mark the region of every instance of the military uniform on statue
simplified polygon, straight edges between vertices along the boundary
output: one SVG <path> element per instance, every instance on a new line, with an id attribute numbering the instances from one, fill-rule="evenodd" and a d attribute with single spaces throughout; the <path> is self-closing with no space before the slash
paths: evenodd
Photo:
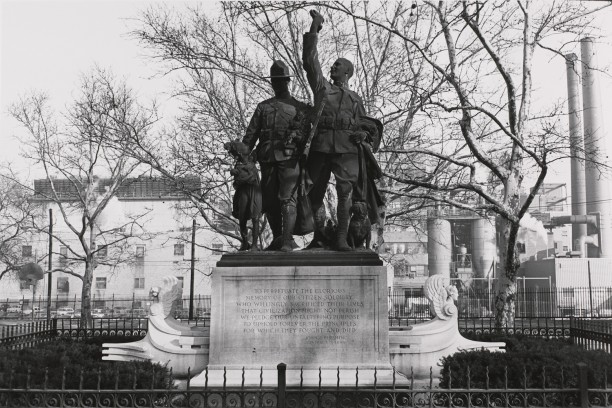
<path id="1" fill-rule="evenodd" d="M 313 11 L 311 15 L 313 19 L 310 31 L 303 36 L 303 63 L 307 78 L 316 100 L 324 104 L 315 134 L 312 142 L 311 151 L 307 164 L 308 173 L 314 185 L 309 193 L 313 214 L 317 214 L 322 205 L 329 180 L 332 172 L 335 176 L 338 203 L 337 208 L 338 223 L 335 243 L 326 242 L 323 220 L 319 217 L 315 217 L 315 232 L 314 237 L 308 248 L 322 248 L 331 245 L 335 250 L 346 251 L 351 250 L 346 241 L 348 231 L 352 192 L 357 187 L 359 175 L 358 143 L 362 143 L 363 133 L 353 131 L 365 112 L 361 98 L 348 88 L 348 81 L 354 70 L 352 63 L 344 58 L 339 58 L 330 69 L 331 83 L 325 78 L 319 62 L 317 48 L 318 34 L 323 22 L 321 15 Z"/>
<path id="2" fill-rule="evenodd" d="M 256 152 L 261 171 L 262 206 L 273 233 L 273 240 L 266 250 L 275 250 L 290 251 L 296 247 L 293 236 L 297 213 L 296 208 L 297 185 L 300 175 L 300 169 L 298 159 L 302 133 L 300 127 L 308 106 L 292 97 L 288 88 L 291 76 L 284 62 L 276 60 L 270 69 L 270 79 L 275 96 L 258 104 L 242 141 L 252 150 L 257 142 Z"/>

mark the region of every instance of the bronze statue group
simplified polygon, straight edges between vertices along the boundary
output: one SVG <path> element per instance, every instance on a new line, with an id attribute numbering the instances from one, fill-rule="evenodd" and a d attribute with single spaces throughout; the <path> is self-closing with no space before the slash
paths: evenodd
<path id="1" fill-rule="evenodd" d="M 266 250 L 291 251 L 297 247 L 292 235 L 304 235 L 314 231 L 313 239 L 306 249 L 318 248 L 345 251 L 370 247 L 371 223 L 379 223 L 379 208 L 384 204 L 373 181 L 381 177 L 381 171 L 373 155 L 381 142 L 383 127 L 381 121 L 367 116 L 361 98 L 347 87 L 354 70 L 352 63 L 344 58 L 337 59 L 330 69 L 331 82 L 326 79 L 320 66 L 317 49 L 318 35 L 324 21 L 323 17 L 315 11 L 311 11 L 312 22 L 310 31 L 303 36 L 303 64 L 315 101 L 314 108 L 293 98 L 289 90 L 290 72 L 284 61 L 276 60 L 272 65 L 269 77 L 275 96 L 258 104 L 242 140 L 229 142 L 224 146 L 237 161 L 233 171 L 235 192 L 232 215 L 238 218 L 242 243 L 240 250 L 258 250 L 259 220 L 261 213 L 265 213 L 273 235 L 273 240 Z M 325 218 L 324 198 L 332 172 L 335 178 L 337 197 L 337 225 L 333 225 Z M 248 219 L 253 223 L 253 242 L 249 244 L 247 224 Z M 260 180 L 255 161 L 259 163 L 261 174 Z"/>

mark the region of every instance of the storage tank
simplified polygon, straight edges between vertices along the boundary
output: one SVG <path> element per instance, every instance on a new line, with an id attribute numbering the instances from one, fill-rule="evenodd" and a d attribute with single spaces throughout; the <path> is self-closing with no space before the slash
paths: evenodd
<path id="1" fill-rule="evenodd" d="M 472 252 L 473 276 L 477 278 L 495 278 L 494 270 L 494 266 L 497 255 L 496 236 L 496 232 L 494 220 L 485 218 L 477 219 L 472 222 Z"/>
<path id="2" fill-rule="evenodd" d="M 612 197 L 610 187 L 612 180 L 608 171 L 604 166 L 610 164 L 607 153 L 606 140 L 608 136 L 604 131 L 601 104 L 599 74 L 593 38 L 583 38 L 581 42 L 583 105 L 584 141 L 586 162 L 585 167 L 586 194 L 587 210 L 588 214 L 599 213 L 599 235 L 600 249 L 593 254 L 589 248 L 589 256 L 612 257 Z M 589 234 L 598 233 L 589 227 Z"/>
<path id="3" fill-rule="evenodd" d="M 436 274 L 440 274 L 450 278 L 450 273 L 452 258 L 451 226 L 449 221 L 442 219 L 429 218 L 427 223 L 428 229 L 428 242 L 427 246 L 428 252 L 428 260 L 429 276 Z"/>

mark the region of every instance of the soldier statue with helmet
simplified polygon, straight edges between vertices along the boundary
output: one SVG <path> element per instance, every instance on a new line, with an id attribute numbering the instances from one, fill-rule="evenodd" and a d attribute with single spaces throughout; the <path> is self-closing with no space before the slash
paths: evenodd
<path id="1" fill-rule="evenodd" d="M 303 129 L 308 105 L 295 99 L 290 93 L 289 84 L 292 76 L 284 61 L 277 60 L 271 65 L 269 77 L 275 96 L 258 104 L 254 112 L 242 141 L 251 150 L 255 149 L 256 158 L 259 163 L 261 172 L 262 210 L 266 215 L 273 234 L 273 240 L 267 249 L 272 250 L 290 251 L 296 246 L 293 237 L 297 214 L 297 187 L 300 177 L 299 157 L 301 153 L 300 147 L 304 136 Z"/>

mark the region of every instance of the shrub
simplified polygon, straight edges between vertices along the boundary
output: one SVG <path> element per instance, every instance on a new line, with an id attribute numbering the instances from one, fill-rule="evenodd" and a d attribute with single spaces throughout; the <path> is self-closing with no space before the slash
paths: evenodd
<path id="1" fill-rule="evenodd" d="M 591 387 L 604 387 L 604 372 L 612 366 L 612 355 L 601 351 L 588 351 L 563 340 L 547 340 L 520 336 L 506 337 L 492 335 L 478 339 L 484 341 L 504 341 L 508 345 L 505 353 L 482 351 L 461 352 L 442 359 L 442 365 L 440 386 L 445 388 L 451 386 L 455 388 L 468 386 L 468 369 L 471 388 L 485 388 L 488 384 L 489 388 L 504 388 L 506 384 L 510 388 L 545 388 L 578 387 L 578 371 L 576 363 L 583 362 L 588 366 L 588 382 Z M 606 386 L 612 385 L 611 377 Z"/>
<path id="2" fill-rule="evenodd" d="M 98 389 L 114 389 L 116 385 L 120 388 L 151 388 L 172 388 L 172 380 L 168 369 L 160 365 L 147 362 L 120 362 L 102 361 L 102 349 L 97 340 L 91 341 L 79 341 L 62 338 L 56 341 L 42 344 L 34 348 L 18 350 L 0 350 L 0 388 L 23 388 L 27 385 L 31 388 L 43 388 L 46 381 L 46 387 L 52 389 L 59 389 L 63 384 L 66 389 Z"/>

